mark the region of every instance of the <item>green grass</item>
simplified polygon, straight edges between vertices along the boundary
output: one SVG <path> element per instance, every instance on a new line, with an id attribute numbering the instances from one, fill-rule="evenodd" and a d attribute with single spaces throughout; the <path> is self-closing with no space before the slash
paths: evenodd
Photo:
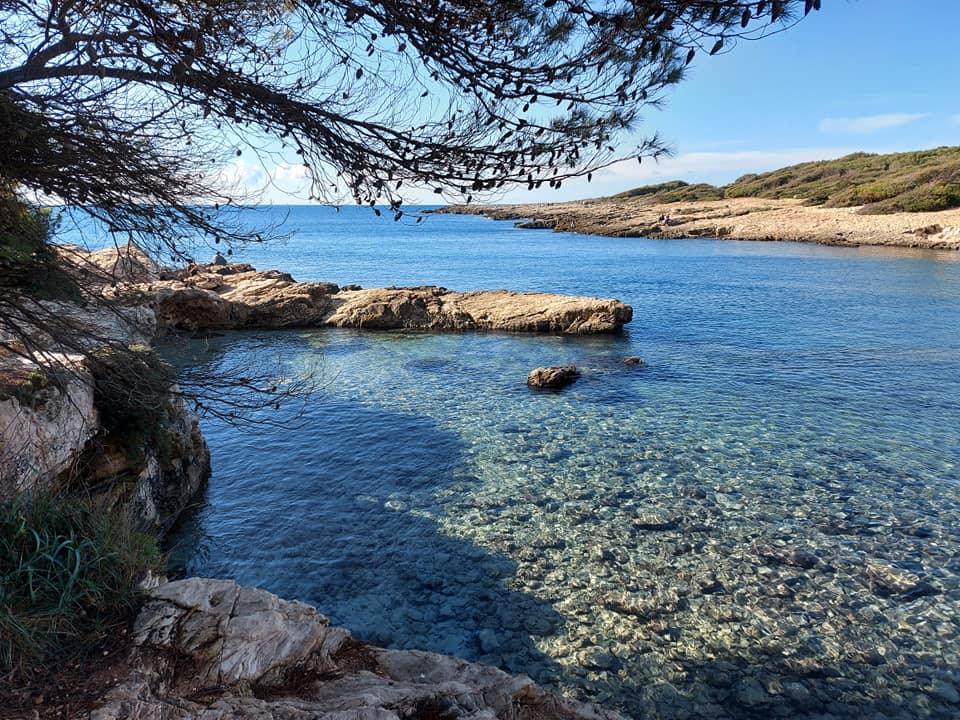
<path id="1" fill-rule="evenodd" d="M 960 147 L 942 147 L 930 150 L 879 155 L 864 153 L 856 153 L 834 160 L 807 162 L 766 173 L 745 175 L 727 186 L 691 185 L 677 181 L 637 188 L 618 195 L 613 199 L 648 197 L 651 202 L 684 202 L 713 199 L 738 198 L 800 199 L 811 205 L 824 205 L 828 207 L 847 207 L 862 206 L 864 214 L 934 211 L 960 207 Z"/>
<path id="2" fill-rule="evenodd" d="M 119 511 L 113 511 L 73 498 L 23 496 L 0 504 L 0 673 L 16 680 L 27 680 L 63 663 L 90 656 L 106 641 L 119 635 L 139 605 L 141 593 L 137 584 L 148 570 L 158 570 L 163 563 L 155 538 L 136 531 L 129 520 Z"/>

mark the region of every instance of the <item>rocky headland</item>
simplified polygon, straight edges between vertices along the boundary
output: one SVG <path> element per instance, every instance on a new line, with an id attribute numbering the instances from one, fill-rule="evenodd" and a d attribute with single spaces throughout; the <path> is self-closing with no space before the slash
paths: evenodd
<path id="1" fill-rule="evenodd" d="M 848 247 L 869 246 L 918 248 L 932 250 L 960 250 L 960 209 L 931 212 L 902 212 L 890 214 L 859 214 L 860 207 L 836 207 L 812 206 L 799 199 L 731 198 L 716 200 L 695 200 L 664 203 L 642 196 L 634 198 L 615 197 L 562 203 L 450 206 L 437 212 L 480 215 L 498 220 L 515 220 L 518 227 L 617 237 L 643 237 L 660 239 L 717 238 L 745 240 L 806 242 Z"/>

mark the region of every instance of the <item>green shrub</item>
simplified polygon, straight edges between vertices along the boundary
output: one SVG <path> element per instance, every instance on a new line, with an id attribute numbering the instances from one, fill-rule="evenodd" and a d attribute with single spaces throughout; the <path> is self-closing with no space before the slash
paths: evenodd
<path id="1" fill-rule="evenodd" d="M 723 190 L 712 185 L 704 183 L 691 185 L 681 180 L 674 180 L 658 184 L 643 186 L 626 191 L 613 196 L 613 199 L 621 200 L 642 197 L 648 198 L 652 201 L 666 203 L 705 200 L 723 199 L 724 195 Z"/>
<path id="2" fill-rule="evenodd" d="M 162 559 L 154 538 L 135 531 L 130 521 L 119 511 L 111 511 L 73 498 L 22 496 L 0 504 L 0 671 L 16 679 L 29 679 L 55 664 L 88 656 L 110 638 L 118 636 L 139 604 L 141 594 L 138 583 L 147 571 L 160 569 Z"/>
<path id="3" fill-rule="evenodd" d="M 834 207 L 849 207 L 880 202 L 895 197 L 903 191 L 902 184 L 883 181 L 879 181 L 852 187 L 834 195 L 827 204 Z"/>
<path id="4" fill-rule="evenodd" d="M 100 413 L 101 424 L 107 435 L 120 444 L 132 461 L 142 460 L 147 448 L 155 449 L 162 459 L 167 457 L 169 438 L 167 431 L 170 390 L 175 380 L 175 371 L 149 347 L 135 345 L 130 347 L 104 346 L 89 353 L 88 362 L 94 378 L 95 404 Z"/>
<path id="5" fill-rule="evenodd" d="M 960 183 L 942 183 L 922 186 L 882 202 L 867 206 L 862 210 L 866 214 L 878 214 L 894 212 L 933 212 L 960 207 Z"/>
<path id="6" fill-rule="evenodd" d="M 50 245 L 61 218 L 49 208 L 38 208 L 22 202 L 11 189 L 0 184 L 0 287 L 9 287 L 42 300 L 65 300 L 82 303 L 84 297 L 74 277 L 63 269 Z"/>
<path id="7" fill-rule="evenodd" d="M 803 199 L 808 205 L 825 205 L 835 207 L 866 205 L 863 212 L 882 213 L 905 211 L 939 210 L 957 206 L 951 186 L 960 183 L 960 147 L 942 147 L 929 150 L 881 155 L 854 153 L 835 160 L 803 163 L 766 173 L 746 175 L 722 189 L 728 197 L 793 198 Z"/>
<path id="8" fill-rule="evenodd" d="M 21 406 L 34 407 L 50 385 L 60 386 L 60 379 L 55 373 L 38 369 L 5 368 L 0 374 L 0 401 L 14 398 Z"/>
<path id="9" fill-rule="evenodd" d="M 58 221 L 50 209 L 30 207 L 22 202 L 12 193 L 0 188 L 0 263 L 11 265 L 21 265 L 31 262 L 38 253 L 42 252 Z"/>
<path id="10" fill-rule="evenodd" d="M 674 190 L 685 187 L 689 184 L 680 180 L 673 180 L 662 183 L 642 186 L 625 191 L 613 196 L 616 199 L 626 199 L 636 197 L 648 196 L 667 191 Z"/>
<path id="11" fill-rule="evenodd" d="M 712 185 L 704 183 L 689 185 L 672 190 L 664 191 L 657 194 L 656 201 L 666 203 L 677 202 L 687 202 L 724 199 L 725 195 L 722 189 Z"/>

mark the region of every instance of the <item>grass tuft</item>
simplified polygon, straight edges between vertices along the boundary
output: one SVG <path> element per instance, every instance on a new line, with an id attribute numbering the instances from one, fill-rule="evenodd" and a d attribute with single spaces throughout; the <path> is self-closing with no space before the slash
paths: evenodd
<path id="1" fill-rule="evenodd" d="M 163 562 L 155 538 L 137 531 L 121 511 L 111 511 L 75 498 L 23 495 L 0 504 L 0 672 L 15 680 L 28 680 L 49 670 L 52 666 L 88 657 L 109 639 L 118 636 L 138 607 L 141 596 L 139 582 L 148 570 L 160 570 Z"/>

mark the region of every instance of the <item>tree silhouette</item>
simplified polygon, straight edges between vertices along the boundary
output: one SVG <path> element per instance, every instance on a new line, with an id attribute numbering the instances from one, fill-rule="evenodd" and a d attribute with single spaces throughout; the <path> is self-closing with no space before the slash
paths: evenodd
<path id="1" fill-rule="evenodd" d="M 246 153 L 269 165 L 287 158 L 303 165 L 316 199 L 386 205 L 400 218 L 405 185 L 416 183 L 461 201 L 508 184 L 559 186 L 568 177 L 587 174 L 619 158 L 617 140 L 635 125 L 642 109 L 662 102 L 664 90 L 680 80 L 695 54 L 724 52 L 742 38 L 759 38 L 783 28 L 820 5 L 819 0 L 756 2 L 680 0 L 388 0 L 361 2 L 333 0 L 0 0 L 0 167 L 0 184 L 80 207 L 121 237 L 131 236 L 142 246 L 181 258 L 190 239 L 230 243 L 258 237 L 234 221 L 235 198 L 217 173 L 231 158 Z M 644 138 L 627 156 L 657 156 L 665 150 L 656 135 Z"/>

